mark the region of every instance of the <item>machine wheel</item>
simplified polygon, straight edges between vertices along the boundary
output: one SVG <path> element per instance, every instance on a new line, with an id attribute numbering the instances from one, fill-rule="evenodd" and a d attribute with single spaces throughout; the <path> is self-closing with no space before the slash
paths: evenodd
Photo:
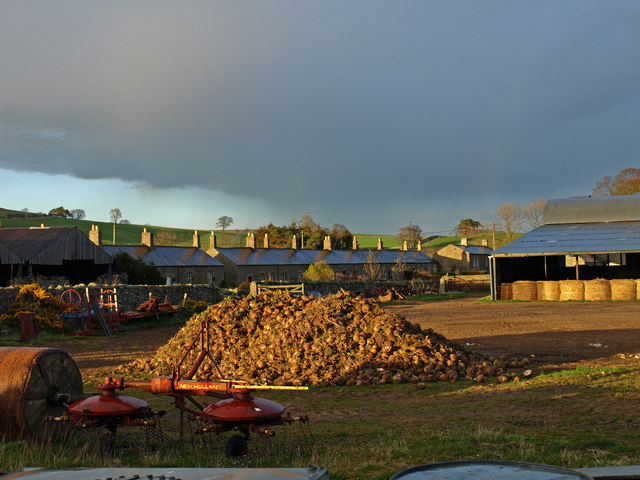
<path id="1" fill-rule="evenodd" d="M 245 456 L 248 450 L 247 441 L 245 437 L 238 435 L 234 435 L 227 441 L 225 455 L 230 458 L 235 457 Z"/>

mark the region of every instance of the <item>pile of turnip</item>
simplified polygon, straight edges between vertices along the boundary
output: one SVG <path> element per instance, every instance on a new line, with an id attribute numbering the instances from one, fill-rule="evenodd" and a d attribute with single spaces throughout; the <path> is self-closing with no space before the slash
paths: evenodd
<path id="1" fill-rule="evenodd" d="M 276 291 L 253 296 L 225 300 L 192 317 L 183 328 L 150 358 L 137 360 L 119 369 L 120 373 L 134 374 L 140 372 L 155 375 L 167 375 L 180 360 L 199 331 L 205 318 L 209 320 L 212 357 L 225 378 L 274 385 L 362 385 L 404 382 L 419 384 L 434 381 L 454 381 L 464 378 L 482 381 L 488 374 L 503 382 L 508 379 L 507 368 L 523 368 L 527 360 L 489 359 L 470 352 L 429 329 L 425 330 L 388 311 L 367 299 L 344 292 L 321 298 L 291 296 L 288 292 Z M 215 365 L 207 358 L 193 379 L 208 380 L 220 378 Z M 200 342 L 185 360 L 183 374 L 194 363 Z"/>

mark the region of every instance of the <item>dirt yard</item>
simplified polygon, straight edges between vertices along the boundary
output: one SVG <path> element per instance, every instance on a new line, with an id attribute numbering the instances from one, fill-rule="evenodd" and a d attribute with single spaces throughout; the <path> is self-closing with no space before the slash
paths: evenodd
<path id="1" fill-rule="evenodd" d="M 539 367 L 556 368 L 565 364 L 583 363 L 587 364 L 636 359 L 640 356 L 640 302 L 593 302 L 563 303 L 539 302 L 525 303 L 480 301 L 476 298 L 415 303 L 411 302 L 385 307 L 426 328 L 430 328 L 469 349 L 493 356 L 530 357 L 531 363 Z M 90 341 L 85 338 L 72 338 L 59 345 L 70 353 L 81 369 L 107 368 L 150 355 L 179 330 L 179 325 L 135 330 L 111 338 L 95 337 Z"/>
<path id="2" fill-rule="evenodd" d="M 500 355 L 529 357 L 534 364 L 552 366 L 581 362 L 602 361 L 640 356 L 640 302 L 490 302 L 480 301 L 476 298 L 414 304 L 404 304 L 388 307 L 411 322 L 433 330 L 475 351 L 494 356 Z"/>

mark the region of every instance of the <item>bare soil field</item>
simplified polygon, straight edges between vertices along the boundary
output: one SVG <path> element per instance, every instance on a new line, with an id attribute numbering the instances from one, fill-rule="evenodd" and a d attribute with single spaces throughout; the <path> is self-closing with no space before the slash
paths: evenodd
<path id="1" fill-rule="evenodd" d="M 385 307 L 405 317 L 408 321 L 433 330 L 471 350 L 491 356 L 527 357 L 538 367 L 557 368 L 565 364 L 583 363 L 588 364 L 637 359 L 640 354 L 640 302 L 495 302 L 481 301 L 476 296 L 462 299 L 425 302 L 407 302 Z M 126 334 L 108 338 L 102 337 L 70 339 L 60 346 L 70 353 L 81 369 L 108 368 L 142 357 L 149 356 L 179 330 L 180 324 L 128 331 Z"/>
<path id="2" fill-rule="evenodd" d="M 499 302 L 481 301 L 477 298 L 465 298 L 458 300 L 402 304 L 386 307 L 412 322 L 433 330 L 473 350 L 492 356 L 500 355 L 529 357 L 532 363 L 542 366 L 559 366 L 566 364 L 623 359 L 640 355 L 640 302 Z"/>

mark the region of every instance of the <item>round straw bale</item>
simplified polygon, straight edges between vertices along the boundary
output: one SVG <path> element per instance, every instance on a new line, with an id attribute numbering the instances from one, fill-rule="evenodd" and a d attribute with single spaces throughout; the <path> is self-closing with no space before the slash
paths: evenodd
<path id="1" fill-rule="evenodd" d="M 559 282 L 560 284 L 560 292 L 559 299 L 560 301 L 577 300 L 584 300 L 584 282 L 579 280 L 564 280 Z"/>
<path id="2" fill-rule="evenodd" d="M 531 281 L 518 281 L 513 284 L 513 299 L 516 300 L 533 301 L 537 300 L 537 282 Z"/>
<path id="3" fill-rule="evenodd" d="M 500 300 L 510 300 L 513 298 L 512 293 L 512 284 L 510 283 L 502 283 L 500 287 Z"/>
<path id="4" fill-rule="evenodd" d="M 609 280 L 605 279 L 595 279 L 591 280 L 584 281 L 584 299 L 588 301 L 602 301 L 611 299 L 611 289 Z"/>
<path id="5" fill-rule="evenodd" d="M 610 279 L 611 293 L 611 299 L 616 301 L 621 300 L 636 300 L 636 281 L 632 279 Z"/>
<path id="6" fill-rule="evenodd" d="M 637 279 L 635 280 L 636 284 L 636 300 L 640 300 L 640 279 Z"/>
<path id="7" fill-rule="evenodd" d="M 538 281 L 538 299 L 541 300 L 554 301 L 558 301 L 560 296 L 560 286 L 558 281 Z"/>

